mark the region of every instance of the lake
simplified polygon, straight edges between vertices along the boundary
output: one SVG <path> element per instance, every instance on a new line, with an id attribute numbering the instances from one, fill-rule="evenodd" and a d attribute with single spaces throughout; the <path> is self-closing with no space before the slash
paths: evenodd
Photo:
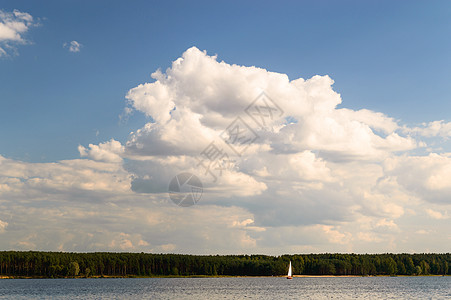
<path id="1" fill-rule="evenodd" d="M 217 278 L 135 278 L 83 279 L 6 279 L 0 280 L 0 299 L 134 299 L 300 299 L 451 299 L 451 276 L 445 277 L 351 277 L 295 278 L 291 280 L 281 277 Z"/>

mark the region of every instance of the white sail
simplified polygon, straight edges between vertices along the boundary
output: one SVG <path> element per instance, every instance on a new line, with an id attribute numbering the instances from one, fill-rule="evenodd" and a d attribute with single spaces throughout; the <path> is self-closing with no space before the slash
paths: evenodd
<path id="1" fill-rule="evenodd" d="M 288 277 L 292 277 L 292 270 L 291 261 L 290 261 L 288 273 Z"/>

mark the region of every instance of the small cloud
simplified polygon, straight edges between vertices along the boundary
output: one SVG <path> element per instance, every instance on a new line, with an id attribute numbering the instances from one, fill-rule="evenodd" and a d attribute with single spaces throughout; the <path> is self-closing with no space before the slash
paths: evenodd
<path id="1" fill-rule="evenodd" d="M 446 212 L 443 215 L 441 212 L 435 211 L 431 209 L 426 209 L 427 214 L 432 218 L 435 219 L 440 220 L 444 219 L 448 219 L 449 217 Z"/>
<path id="2" fill-rule="evenodd" d="M 8 225 L 8 223 L 1 220 L 0 221 L 0 233 L 5 231 L 5 230 Z"/>
<path id="3" fill-rule="evenodd" d="M 127 107 L 125 107 L 123 112 L 119 115 L 119 124 L 123 124 L 127 123 L 129 118 L 133 113 L 133 108 Z"/>
<path id="4" fill-rule="evenodd" d="M 139 240 L 138 245 L 139 246 L 148 246 L 149 244 L 149 243 L 143 240 Z"/>
<path id="5" fill-rule="evenodd" d="M 83 46 L 82 44 L 74 40 L 68 43 L 67 42 L 63 44 L 63 48 L 67 48 L 70 52 L 77 53 L 75 52 L 80 52 L 80 51 Z"/>
<path id="6" fill-rule="evenodd" d="M 121 156 L 124 151 L 124 148 L 121 143 L 113 139 L 112 138 L 109 142 L 101 143 L 98 145 L 89 144 L 89 148 L 85 148 L 84 146 L 79 145 L 78 149 L 80 153 L 81 157 L 88 157 L 95 160 L 99 161 L 112 162 L 122 162 L 122 158 Z"/>

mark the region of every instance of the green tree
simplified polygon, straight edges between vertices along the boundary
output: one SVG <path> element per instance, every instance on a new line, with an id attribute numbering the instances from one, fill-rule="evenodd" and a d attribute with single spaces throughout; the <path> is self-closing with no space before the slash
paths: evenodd
<path id="1" fill-rule="evenodd" d="M 449 265 L 447 261 L 444 261 L 442 264 L 442 274 L 444 275 L 448 274 L 449 269 Z"/>
<path id="2" fill-rule="evenodd" d="M 177 267 L 172 267 L 171 270 L 171 275 L 179 275 L 179 272 Z"/>
<path id="3" fill-rule="evenodd" d="M 424 260 L 422 260 L 420 264 L 422 270 L 422 274 L 424 275 L 428 275 L 430 270 L 430 267 L 428 263 Z"/>
<path id="4" fill-rule="evenodd" d="M 415 275 L 422 275 L 423 272 L 421 266 L 419 265 L 417 265 L 415 269 Z"/>
<path id="5" fill-rule="evenodd" d="M 440 274 L 440 264 L 434 259 L 431 264 L 430 266 L 430 270 L 431 274 Z"/>
<path id="6" fill-rule="evenodd" d="M 395 261 L 392 257 L 391 257 L 384 259 L 383 269 L 384 267 L 384 272 L 389 275 L 393 275 L 396 274 L 397 270 L 397 265 Z"/>
<path id="7" fill-rule="evenodd" d="M 405 275 L 406 273 L 406 268 L 404 264 L 401 260 L 398 260 L 397 263 L 397 274 L 401 275 Z"/>
<path id="8" fill-rule="evenodd" d="M 71 262 L 70 263 L 68 269 L 68 276 L 78 276 L 80 269 L 78 262 L 73 261 Z"/>
<path id="9" fill-rule="evenodd" d="M 406 269 L 406 273 L 407 275 L 411 275 L 415 274 L 416 270 L 415 266 L 411 257 L 408 257 L 406 260 L 405 265 Z"/>
<path id="10" fill-rule="evenodd" d="M 317 265 L 318 274 L 323 275 L 334 275 L 336 271 L 335 266 L 330 260 L 320 259 Z"/>

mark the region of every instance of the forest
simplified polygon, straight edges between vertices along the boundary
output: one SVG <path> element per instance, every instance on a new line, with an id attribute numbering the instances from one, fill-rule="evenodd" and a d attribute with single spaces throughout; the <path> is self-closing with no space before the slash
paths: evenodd
<path id="1" fill-rule="evenodd" d="M 140 277 L 163 276 L 277 276 L 286 274 L 289 261 L 293 264 L 293 274 L 314 275 L 392 275 L 451 275 L 451 254 L 318 254 L 283 255 L 279 256 L 255 255 L 197 255 L 99 252 L 89 253 L 47 252 L 35 251 L 0 251 L 0 277 L 27 278 L 92 277 Z"/>

